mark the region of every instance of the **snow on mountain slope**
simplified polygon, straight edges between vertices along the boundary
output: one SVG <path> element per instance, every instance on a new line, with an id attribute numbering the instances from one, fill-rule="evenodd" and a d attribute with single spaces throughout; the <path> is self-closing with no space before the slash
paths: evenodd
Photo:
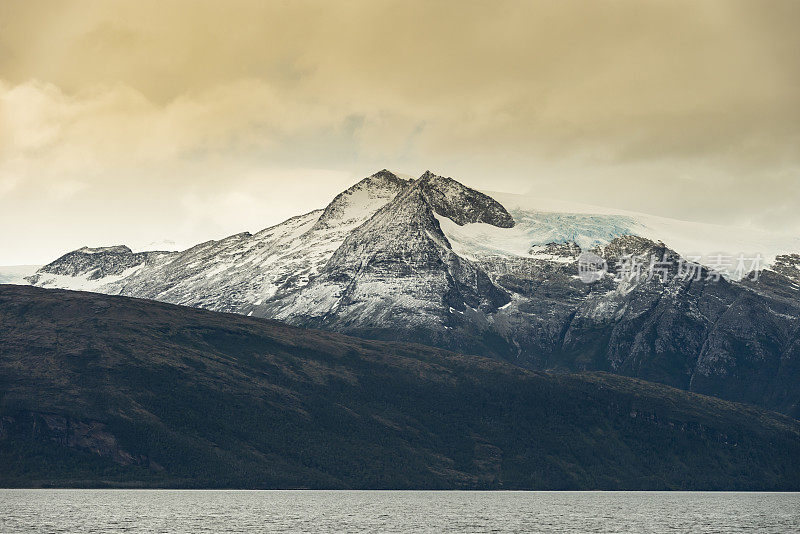
<path id="1" fill-rule="evenodd" d="M 270 299 L 279 291 L 303 286 L 314 276 L 352 230 L 361 224 L 406 186 L 405 181 L 384 170 L 363 180 L 339 195 L 324 209 L 296 217 L 252 235 L 246 233 L 193 247 L 157 269 L 144 272 L 111 285 L 112 291 L 188 305 L 205 307 L 217 310 L 244 313 L 252 307 Z"/>
<path id="2" fill-rule="evenodd" d="M 143 263 L 124 270 L 117 274 L 106 275 L 101 278 L 93 278 L 94 271 L 72 275 L 54 273 L 38 274 L 30 276 L 25 279 L 31 281 L 33 285 L 37 285 L 42 287 L 68 289 L 80 291 L 98 292 L 112 294 L 117 294 L 110 288 L 114 283 L 126 278 L 134 275 L 143 268 Z"/>
<path id="3" fill-rule="evenodd" d="M 407 186 L 407 182 L 385 170 L 364 179 L 339 195 L 324 209 L 294 217 L 284 222 L 253 234 L 245 232 L 219 240 L 202 243 L 181 252 L 164 254 L 158 257 L 146 256 L 151 260 L 144 264 L 145 253 L 133 253 L 126 247 L 106 247 L 100 256 L 90 257 L 92 252 L 85 248 L 75 251 L 44 267 L 29 280 L 36 285 L 86 290 L 134 296 L 217 310 L 243 313 L 254 305 L 269 299 L 280 290 L 305 285 L 353 230 Z M 104 260 L 104 265 L 118 267 L 112 270 L 98 268 L 97 260 Z M 131 269 L 123 272 L 119 266 Z"/>
<path id="4" fill-rule="evenodd" d="M 125 244 L 106 247 L 84 247 L 68 253 L 40 269 L 26 279 L 33 285 L 89 291 L 112 292 L 104 290 L 109 284 L 131 276 L 141 270 L 171 259 L 175 253 L 156 251 L 134 253 Z"/>
<path id="5" fill-rule="evenodd" d="M 386 244 L 384 239 L 363 233 L 350 235 L 403 191 L 416 188 L 421 199 L 430 208 L 450 252 L 466 260 L 507 259 L 513 262 L 528 259 L 574 264 L 576 255 L 572 243 L 585 250 L 606 244 L 621 236 L 634 235 L 665 243 L 680 254 L 700 262 L 717 253 L 759 255 L 772 262 L 776 255 L 800 250 L 800 237 L 676 220 L 644 214 L 564 202 L 543 201 L 530 196 L 501 193 L 484 194 L 463 186 L 457 181 L 427 172 L 417 180 L 407 180 L 383 169 L 336 196 L 326 208 L 295 217 L 254 234 L 247 232 L 200 244 L 180 252 L 134 252 L 124 246 L 77 249 L 27 277 L 34 285 L 124 294 L 225 311 L 246 312 L 278 295 L 303 287 L 318 274 L 347 238 Z M 314 299 L 311 308 L 322 302 Z"/>
<path id="6" fill-rule="evenodd" d="M 322 213 L 316 226 L 320 229 L 324 227 L 351 230 L 365 221 L 392 199 L 403 189 L 408 185 L 409 181 L 399 177 L 390 171 L 384 169 L 360 181 L 335 197 Z"/>
<path id="7" fill-rule="evenodd" d="M 323 328 L 369 338 L 411 341 L 514 361 L 531 368 L 611 371 L 800 414 L 800 342 L 800 257 L 783 254 L 763 279 L 714 280 L 707 269 L 696 279 L 675 276 L 682 255 L 722 252 L 765 255 L 800 251 L 798 238 L 564 203 L 545 203 L 525 196 L 481 193 L 450 179 L 427 172 L 416 180 L 405 180 L 384 169 L 336 196 L 326 208 L 301 215 L 256 233 L 242 233 L 177 252 L 134 252 L 124 246 L 77 250 L 67 254 L 27 278 L 37 286 L 86 289 L 278 319 L 300 326 Z M 618 277 L 623 258 L 631 254 L 669 260 L 668 273 L 631 280 Z M 577 260 L 582 248 L 595 250 L 609 266 L 608 274 L 590 284 L 580 277 Z"/>
<path id="8" fill-rule="evenodd" d="M 437 216 L 442 229 L 457 254 L 469 257 L 492 255 L 529 256 L 535 248 L 554 243 L 574 243 L 586 250 L 605 244 L 618 237 L 625 235 L 641 235 L 644 231 L 644 227 L 628 216 L 559 213 L 512 210 L 510 212 L 516 223 L 513 228 L 503 228 L 483 223 L 476 223 L 460 226 L 445 217 Z"/>
<path id="9" fill-rule="evenodd" d="M 700 257 L 699 261 L 720 254 L 736 256 L 740 254 L 751 257 L 761 254 L 765 264 L 773 263 L 777 255 L 800 251 L 800 236 L 786 233 L 765 231 L 756 229 L 679 220 L 647 214 L 570 202 L 547 200 L 525 195 L 489 192 L 487 193 L 504 205 L 520 224 L 525 225 L 524 220 L 528 217 L 537 222 L 552 223 L 552 241 L 557 242 L 567 239 L 573 228 L 580 230 L 577 234 L 584 242 L 574 240 L 580 245 L 601 244 L 620 230 L 656 241 L 663 242 L 683 256 L 689 258 Z M 581 216 L 592 216 L 598 224 L 594 229 L 582 223 Z"/>
<path id="10" fill-rule="evenodd" d="M 365 336 L 395 339 L 405 332 L 419 340 L 432 342 L 462 318 L 453 315 L 470 309 L 488 313 L 507 303 L 509 296 L 493 285 L 488 276 L 468 260 L 454 254 L 437 221 L 448 217 L 434 216 L 434 210 L 447 213 L 456 220 L 489 220 L 498 224 L 509 224 L 510 217 L 504 208 L 491 199 L 457 184 L 464 192 L 448 183 L 447 179 L 426 173 L 379 210 L 363 224 L 351 232 L 314 279 L 306 286 L 291 289 L 253 310 L 253 315 L 276 318 L 292 323 L 360 333 Z M 431 193 L 439 184 L 447 184 L 447 188 Z M 427 200 L 432 197 L 437 199 L 434 204 Z"/>

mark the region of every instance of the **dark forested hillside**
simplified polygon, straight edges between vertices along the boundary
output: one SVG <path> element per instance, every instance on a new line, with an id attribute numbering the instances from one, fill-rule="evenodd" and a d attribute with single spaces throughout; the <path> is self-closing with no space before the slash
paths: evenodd
<path id="1" fill-rule="evenodd" d="M 319 488 L 800 489 L 800 422 L 777 414 L 634 379 L 605 374 L 557 375 L 530 371 L 495 361 L 416 345 L 369 341 L 287 326 L 271 321 L 116 296 L 6 285 L 0 287 L 0 486 L 148 486 L 273 488 L 304 487 Z"/>

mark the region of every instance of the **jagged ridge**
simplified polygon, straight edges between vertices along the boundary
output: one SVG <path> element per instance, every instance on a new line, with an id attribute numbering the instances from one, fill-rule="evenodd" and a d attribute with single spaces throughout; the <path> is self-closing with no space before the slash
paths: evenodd
<path id="1" fill-rule="evenodd" d="M 783 256 L 757 280 L 708 282 L 706 270 L 699 280 L 663 279 L 617 280 L 609 275 L 588 286 L 577 277 L 577 258 L 581 247 L 561 231 L 553 242 L 544 241 L 536 225 L 573 224 L 585 248 L 589 243 L 614 272 L 628 254 L 641 254 L 672 262 L 671 275 L 682 258 L 664 244 L 636 235 L 636 223 L 626 217 L 521 215 L 517 222 L 500 203 L 453 180 L 427 172 L 417 180 L 405 180 L 384 169 L 341 193 L 324 209 L 302 215 L 252 235 L 245 233 L 198 245 L 184 252 L 137 256 L 122 248 L 75 251 L 46 266 L 31 279 L 36 285 L 74 287 L 69 284 L 93 275 L 92 285 L 76 287 L 219 310 L 275 318 L 301 326 L 314 326 L 366 337 L 419 342 L 499 358 L 532 368 L 568 370 L 598 369 L 657 381 L 686 389 L 754 403 L 800 417 L 800 297 L 796 255 Z"/>

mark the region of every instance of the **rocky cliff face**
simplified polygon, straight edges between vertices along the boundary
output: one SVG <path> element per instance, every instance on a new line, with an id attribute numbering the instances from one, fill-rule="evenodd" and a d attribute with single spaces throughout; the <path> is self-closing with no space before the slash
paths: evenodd
<path id="1" fill-rule="evenodd" d="M 448 218 L 460 225 L 471 223 L 484 223 L 503 228 L 511 228 L 515 224 L 513 219 L 503 206 L 489 196 L 464 186 L 451 178 L 438 176 L 427 170 L 421 177 L 416 185 L 422 197 L 432 210 L 438 214 Z"/>
<path id="2" fill-rule="evenodd" d="M 501 207 L 489 204 L 483 197 L 464 193 L 461 189 L 449 189 L 436 195 L 436 207 L 428 202 L 434 180 L 440 179 L 427 173 L 423 178 L 411 184 L 364 223 L 350 233 L 309 284 L 289 289 L 266 303 L 251 310 L 252 315 L 276 318 L 294 324 L 323 327 L 333 330 L 382 339 L 403 339 L 410 336 L 417 341 L 454 347 L 446 333 L 457 325 L 468 326 L 458 317 L 468 309 L 479 309 L 489 313 L 510 302 L 507 292 L 494 285 L 486 273 L 470 261 L 455 254 L 433 213 L 437 208 L 462 220 L 469 218 L 490 218 L 504 225 L 510 216 Z"/>
<path id="3" fill-rule="evenodd" d="M 252 235 L 245 233 L 201 244 L 182 252 L 135 254 L 125 247 L 75 251 L 42 268 L 31 280 L 37 286 L 87 289 L 282 320 L 297 325 L 386 340 L 414 341 L 474 354 L 487 355 L 536 369 L 603 370 L 756 404 L 800 416 L 800 262 L 797 255 L 779 256 L 772 268 L 738 282 L 718 277 L 701 265 L 684 260 L 665 244 L 640 235 L 642 226 L 630 217 L 509 211 L 492 198 L 445 177 L 426 172 L 418 180 L 405 180 L 384 169 L 338 195 L 325 209 L 302 215 Z M 582 252 L 590 251 L 606 269 L 587 284 L 580 272 Z"/>
<path id="4" fill-rule="evenodd" d="M 129 247 L 122 245 L 94 248 L 84 247 L 68 253 L 38 270 L 29 280 L 33 285 L 52 286 L 63 284 L 74 286 L 81 285 L 88 289 L 130 276 L 137 271 L 168 260 L 173 257 L 175 253 L 165 252 L 147 252 L 133 253 Z"/>

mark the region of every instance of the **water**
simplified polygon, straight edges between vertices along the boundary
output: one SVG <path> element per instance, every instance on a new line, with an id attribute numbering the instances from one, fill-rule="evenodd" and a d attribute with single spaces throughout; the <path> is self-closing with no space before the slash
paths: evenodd
<path id="1" fill-rule="evenodd" d="M 725 533 L 751 532 L 766 533 L 798 532 L 800 528 L 800 493 L 626 492 L 465 492 L 361 491 L 183 491 L 161 490 L 0 490 L 0 533 L 39 532 L 121 533 L 125 532 L 164 533 L 272 532 L 425 532 L 436 533 L 461 532 L 582 532 L 603 533 L 660 532 Z"/>

